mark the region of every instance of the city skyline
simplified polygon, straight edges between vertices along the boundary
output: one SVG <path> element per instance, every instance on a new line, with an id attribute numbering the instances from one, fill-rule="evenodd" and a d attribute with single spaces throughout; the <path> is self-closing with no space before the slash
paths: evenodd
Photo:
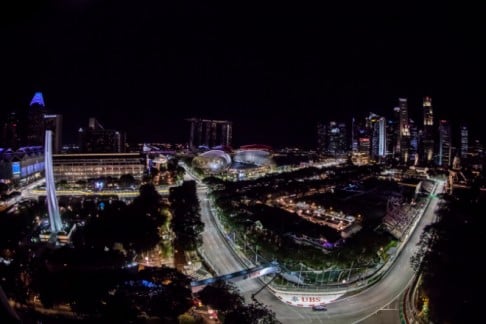
<path id="1" fill-rule="evenodd" d="M 363 8 L 277 8 L 237 8 L 185 7 L 149 3 L 146 7 L 133 7 L 124 2 L 90 1 L 68 5 L 53 1 L 27 10 L 19 8 L 1 24 L 0 34 L 5 40 L 1 92 L 4 110 L 26 108 L 35 91 L 41 91 L 51 112 L 63 114 L 65 142 L 74 142 L 77 129 L 84 127 L 89 117 L 95 117 L 108 127 L 125 131 L 129 142 L 149 141 L 188 142 L 189 126 L 184 120 L 193 117 L 233 121 L 233 140 L 240 145 L 254 143 L 316 147 L 316 122 L 334 120 L 349 123 L 353 116 L 370 112 L 390 117 L 399 97 L 408 97 L 410 116 L 421 124 L 422 97 L 431 96 L 434 101 L 434 118 L 469 123 L 472 138 L 485 138 L 475 113 L 486 100 L 483 90 L 485 82 L 480 59 L 484 53 L 475 37 L 480 35 L 482 23 L 464 9 L 444 6 Z M 465 24 L 457 22 L 466 15 L 471 18 Z"/>
<path id="2" fill-rule="evenodd" d="M 309 129 L 311 141 L 298 143 L 293 145 L 301 148 L 322 150 L 321 135 L 321 128 L 323 124 L 338 124 L 351 132 L 356 123 L 362 123 L 371 118 L 379 118 L 383 123 L 382 127 L 387 127 L 395 125 L 405 125 L 398 127 L 401 129 L 405 126 L 408 133 L 412 128 L 417 132 L 414 136 L 416 141 L 418 135 L 424 141 L 432 140 L 431 144 L 424 144 L 430 146 L 436 136 L 440 133 L 440 124 L 446 122 L 450 128 L 451 145 L 457 154 L 463 150 L 463 132 L 466 131 L 469 144 L 474 146 L 477 140 L 482 145 L 481 138 L 477 136 L 477 131 L 471 128 L 471 123 L 447 119 L 443 116 L 437 116 L 433 111 L 432 97 L 426 95 L 422 100 L 422 106 L 419 111 L 409 109 L 408 98 L 404 97 L 397 98 L 397 105 L 390 111 L 379 116 L 374 112 L 347 112 L 348 116 L 335 119 L 324 119 L 314 120 Z M 90 117 L 87 123 L 78 129 L 70 130 L 72 134 L 66 135 L 62 125 L 63 115 L 55 114 L 45 106 L 44 95 L 40 92 L 36 92 L 33 97 L 28 108 L 23 111 L 17 110 L 17 125 L 13 125 L 17 132 L 25 133 L 25 125 L 36 125 L 22 118 L 25 114 L 38 113 L 34 106 L 40 104 L 44 115 L 46 122 L 45 126 L 52 129 L 61 129 L 61 134 L 56 134 L 56 143 L 61 143 L 68 146 L 76 145 L 85 146 L 79 141 L 87 136 L 79 136 L 83 133 L 95 131 L 94 122 L 101 126 L 102 132 L 115 134 L 122 142 L 109 144 L 113 145 L 138 144 L 142 142 L 177 144 L 187 145 L 193 149 L 200 145 L 209 147 L 224 146 L 237 147 L 247 145 L 249 142 L 232 142 L 233 122 L 228 120 L 220 120 L 195 117 L 184 119 L 184 129 L 178 129 L 177 135 L 183 139 L 178 142 L 160 138 L 153 141 L 143 139 L 138 142 L 126 142 L 126 132 L 115 127 L 106 130 L 95 117 Z M 345 151 L 356 151 L 355 142 L 358 138 L 349 133 L 342 144 Z M 6 122 L 4 132 L 10 127 L 11 111 L 6 113 L 5 119 L 0 122 Z M 392 154 L 393 148 L 386 148 L 383 141 L 380 155 Z M 292 147 L 292 143 L 280 141 L 275 147 Z M 58 118 L 60 123 L 53 128 L 51 118 Z M 9 141 L 15 138 L 2 138 L 3 145 Z M 265 121 L 266 126 L 272 126 L 272 121 Z M 60 145 L 56 144 L 56 152 L 60 152 Z M 25 142 L 19 146 L 32 145 L 33 144 Z M 412 140 L 409 133 L 405 142 Z M 259 143 L 263 145 L 267 144 L 276 145 L 273 143 Z M 121 146 L 114 151 L 122 151 Z M 69 140 L 62 140 L 65 136 Z M 406 114 L 402 116 L 402 110 Z M 22 142 L 22 138 L 16 138 Z M 255 145 L 259 142 L 251 142 Z M 19 147 L 14 145 L 10 148 Z M 401 115 L 396 115 L 399 111 Z"/>

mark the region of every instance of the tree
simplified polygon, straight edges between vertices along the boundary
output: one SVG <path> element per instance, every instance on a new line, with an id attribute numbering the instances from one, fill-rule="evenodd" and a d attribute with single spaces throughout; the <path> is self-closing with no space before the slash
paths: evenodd
<path id="1" fill-rule="evenodd" d="M 234 284 L 232 283 L 221 280 L 215 281 L 215 283 L 208 285 L 201 290 L 198 295 L 203 304 L 209 305 L 214 308 L 224 312 L 231 310 L 240 306 L 244 303 L 243 299 L 239 294 L 238 290 Z"/>
<path id="2" fill-rule="evenodd" d="M 258 302 L 256 302 L 246 305 L 241 305 L 225 314 L 224 323 L 233 324 L 275 324 L 280 323 L 276 318 L 275 313 L 269 309 L 264 305 Z"/>
<path id="3" fill-rule="evenodd" d="M 133 176 L 134 175 L 128 174 L 124 174 L 120 176 L 119 183 L 121 187 L 125 187 L 126 188 L 136 185 L 137 182 Z"/>
<path id="4" fill-rule="evenodd" d="M 160 241 L 160 237 L 158 227 L 165 223 L 167 217 L 161 211 L 162 204 L 160 195 L 152 184 L 145 184 L 140 187 L 140 195 L 136 197 L 117 221 L 116 227 L 119 231 L 118 236 L 119 241 L 124 243 L 125 246 L 130 247 L 139 252 L 150 250 Z"/>
<path id="5" fill-rule="evenodd" d="M 33 272 L 31 288 L 40 294 L 41 301 L 46 308 L 62 303 L 69 303 L 74 311 L 81 314 L 100 314 L 103 308 L 103 302 L 109 290 L 113 289 L 120 280 L 120 273 L 113 269 L 120 269 L 125 262 L 124 256 L 117 252 L 112 250 L 108 252 L 98 249 L 74 248 L 67 246 L 55 249 L 48 249 L 35 259 L 37 266 Z"/>
<path id="6" fill-rule="evenodd" d="M 437 214 L 439 221 L 432 225 L 423 235 L 418 255 L 413 261 L 418 262 L 419 259 L 423 258 L 419 268 L 422 273 L 422 292 L 429 300 L 429 321 L 436 323 L 464 323 L 473 322 L 482 317 L 482 292 L 481 281 L 483 277 L 482 268 L 476 264 L 478 257 L 483 254 L 483 249 L 479 238 L 483 237 L 486 226 L 486 220 L 483 214 L 486 207 L 485 201 L 471 202 L 470 196 L 468 192 L 463 193 L 458 190 L 445 204 L 441 204 Z"/>
<path id="7" fill-rule="evenodd" d="M 171 188 L 169 197 L 173 218 L 171 224 L 172 229 L 176 236 L 176 246 L 185 250 L 195 250 L 202 242 L 201 234 L 204 228 L 204 223 L 201 222 L 200 217 L 200 210 L 198 198 L 196 192 L 196 186 L 195 181 L 186 181 L 180 186 Z"/>
<path id="8" fill-rule="evenodd" d="M 155 288 L 149 288 L 151 293 L 141 294 L 137 294 L 142 297 L 138 299 L 139 302 L 149 315 L 153 316 L 157 316 L 163 319 L 166 318 L 175 320 L 180 315 L 189 310 L 192 305 L 192 292 L 190 288 L 190 278 L 173 268 L 163 267 L 156 269 L 149 269 L 143 270 L 136 276 L 141 280 L 145 280 L 154 284 Z"/>
<path id="9" fill-rule="evenodd" d="M 102 316 L 103 322 L 110 323 L 120 323 L 135 322 L 139 313 L 136 306 L 133 302 L 131 296 L 125 291 L 118 290 L 112 295 L 108 295 L 105 307 L 102 312 Z"/>

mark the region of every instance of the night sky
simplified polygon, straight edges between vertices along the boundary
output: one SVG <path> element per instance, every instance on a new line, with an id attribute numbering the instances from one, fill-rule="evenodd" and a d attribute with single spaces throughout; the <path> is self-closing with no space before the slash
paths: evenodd
<path id="1" fill-rule="evenodd" d="M 87 126 L 89 117 L 96 117 L 105 127 L 126 131 L 130 142 L 148 141 L 187 142 L 189 129 L 183 118 L 198 117 L 233 120 L 235 145 L 258 143 L 273 145 L 292 145 L 315 146 L 316 120 L 350 120 L 351 116 L 370 111 L 390 117 L 399 97 L 408 97 L 410 114 L 421 123 L 418 115 L 423 95 L 432 95 L 436 117 L 470 123 L 473 135 L 486 139 L 484 130 L 480 131 L 479 113 L 484 110 L 486 101 L 485 30 L 484 8 L 478 6 L 458 7 L 449 4 L 392 6 L 383 4 L 374 6 L 365 1 L 359 7 L 347 2 L 341 6 L 304 6 L 294 1 L 295 6 L 235 4 L 219 7 L 189 4 L 178 1 L 142 1 L 50 0 L 28 5 L 24 1 L 12 8 L 1 8 L 0 103 L 2 111 L 26 107 L 35 91 L 42 91 L 48 108 L 53 113 L 63 113 L 65 142 L 74 141 L 77 128 Z"/>

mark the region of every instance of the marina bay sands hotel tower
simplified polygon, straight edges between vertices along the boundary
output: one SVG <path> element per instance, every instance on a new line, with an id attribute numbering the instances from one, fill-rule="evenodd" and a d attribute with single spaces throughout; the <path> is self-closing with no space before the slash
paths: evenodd
<path id="1" fill-rule="evenodd" d="M 209 148 L 220 146 L 231 146 L 232 136 L 232 122 L 225 120 L 214 120 L 195 118 L 186 119 L 186 121 L 190 122 L 190 132 L 189 147 L 194 150 L 201 146 L 205 146 Z"/>

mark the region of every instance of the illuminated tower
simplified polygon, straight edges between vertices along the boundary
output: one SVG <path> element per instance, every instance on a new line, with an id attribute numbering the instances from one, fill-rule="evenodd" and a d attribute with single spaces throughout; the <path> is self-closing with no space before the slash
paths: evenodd
<path id="1" fill-rule="evenodd" d="M 390 134 L 390 150 L 392 154 L 395 158 L 399 156 L 400 154 L 400 108 L 398 107 L 394 107 L 393 112 L 393 117 L 391 123 L 389 124 Z"/>
<path id="2" fill-rule="evenodd" d="M 434 152 L 434 141 L 433 118 L 433 114 L 432 101 L 431 97 L 424 97 L 423 102 L 423 119 L 424 123 L 422 144 L 423 150 L 422 155 L 427 163 L 433 160 Z"/>
<path id="3" fill-rule="evenodd" d="M 406 162 L 408 159 L 409 148 L 410 142 L 410 129 L 408 113 L 408 107 L 407 98 L 399 98 L 399 151 L 401 154 L 402 160 Z"/>
<path id="4" fill-rule="evenodd" d="M 409 141 L 409 148 L 408 152 L 409 156 L 409 160 L 414 160 L 414 164 L 417 164 L 418 156 L 419 136 L 419 134 L 417 126 L 414 121 L 410 118 L 409 125 L 409 130 L 410 134 Z"/>
<path id="5" fill-rule="evenodd" d="M 342 154 L 348 151 L 347 141 L 347 132 L 345 123 L 330 122 L 328 131 L 329 143 L 328 149 L 330 154 Z"/>
<path id="6" fill-rule="evenodd" d="M 62 230 L 62 225 L 56 193 L 53 173 L 52 152 L 52 130 L 45 130 L 45 143 L 44 147 L 45 165 L 46 196 L 46 201 L 47 199 L 49 217 L 51 234 L 53 237 Z"/>
<path id="7" fill-rule="evenodd" d="M 452 147 L 451 146 L 451 128 L 449 122 L 446 120 L 440 120 L 439 125 L 439 148 L 437 165 L 445 167 L 449 167 L 451 162 Z"/>
<path id="8" fill-rule="evenodd" d="M 463 125 L 461 125 L 460 130 L 460 155 L 463 159 L 464 158 L 467 156 L 468 152 L 468 130 L 467 126 Z"/>
<path id="9" fill-rule="evenodd" d="M 368 118 L 369 122 L 369 126 L 371 133 L 371 156 L 374 160 L 378 160 L 385 157 L 387 149 L 386 148 L 386 119 L 377 115 L 371 112 Z"/>
<path id="10" fill-rule="evenodd" d="M 43 96 L 41 92 L 36 92 L 30 103 L 30 105 L 27 114 L 26 135 L 26 143 L 22 143 L 23 145 L 34 146 L 42 146 L 44 142 L 43 140 L 45 128 L 44 116 L 46 111 L 45 104 Z"/>
<path id="11" fill-rule="evenodd" d="M 386 156 L 387 152 L 387 139 L 386 128 L 387 130 L 386 120 L 384 117 L 380 117 L 380 118 L 378 122 L 378 128 L 379 128 L 378 132 L 379 136 L 378 147 L 378 155 L 382 158 Z"/>

